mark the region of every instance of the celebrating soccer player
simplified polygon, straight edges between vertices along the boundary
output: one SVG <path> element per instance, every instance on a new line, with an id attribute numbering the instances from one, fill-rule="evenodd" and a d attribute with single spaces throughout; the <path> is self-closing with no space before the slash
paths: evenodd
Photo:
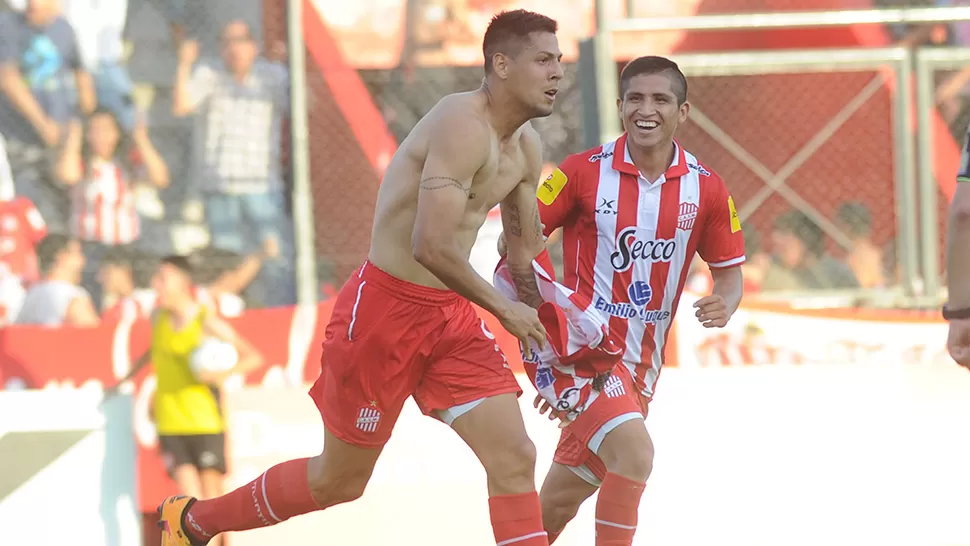
<path id="1" fill-rule="evenodd" d="M 324 451 L 316 457 L 285 462 L 266 471 L 252 483 L 215 500 L 170 497 L 160 506 L 163 546 L 203 545 L 219 533 L 270 526 L 296 516 L 360 498 L 407 398 L 413 396 L 423 412 L 448 423 L 475 452 L 486 470 L 491 518 L 496 544 L 522 546 L 548 546 L 534 481 L 535 449 L 526 432 L 517 401 L 520 387 L 493 337 L 471 307 L 472 301 L 496 316 L 507 330 L 522 341 L 544 343 L 546 334 L 533 307 L 506 298 L 474 272 L 467 258 L 489 210 L 501 202 L 503 226 L 508 236 L 508 265 L 520 291 L 535 295 L 537 288 L 530 262 L 544 247 L 535 196 L 542 163 L 538 136 L 528 120 L 551 114 L 562 75 L 555 20 L 520 9 L 495 16 L 484 37 L 485 77 L 481 89 L 444 97 L 413 129 L 392 159 L 379 192 L 369 257 L 338 294 L 324 344 L 321 374 L 311 391 L 326 426 Z"/>

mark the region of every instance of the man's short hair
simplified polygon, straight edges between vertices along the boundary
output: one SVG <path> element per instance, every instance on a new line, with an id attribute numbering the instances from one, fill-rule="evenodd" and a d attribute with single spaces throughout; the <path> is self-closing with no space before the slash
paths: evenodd
<path id="1" fill-rule="evenodd" d="M 643 56 L 630 61 L 622 70 L 620 78 L 620 99 L 624 97 L 630 82 L 634 78 L 641 75 L 663 74 L 670 79 L 672 88 L 679 104 L 683 104 L 687 101 L 688 93 L 688 84 L 685 76 L 676 63 L 667 58 L 659 56 Z"/>
<path id="2" fill-rule="evenodd" d="M 841 205 L 837 213 L 837 218 L 841 223 L 845 225 L 852 236 L 867 236 L 871 234 L 872 228 L 872 218 L 869 210 L 862 202 L 848 202 Z"/>
<path id="3" fill-rule="evenodd" d="M 193 274 L 193 268 L 192 263 L 189 257 L 178 255 L 170 255 L 163 257 L 160 261 L 160 265 L 168 265 L 181 271 L 191 278 Z"/>
<path id="4" fill-rule="evenodd" d="M 534 32 L 541 32 L 556 33 L 558 29 L 558 24 L 555 20 L 541 14 L 521 9 L 509 11 L 503 11 L 494 16 L 489 24 L 483 40 L 484 67 L 486 75 L 492 72 L 492 60 L 495 54 L 501 53 L 513 58 L 517 55 Z"/>
<path id="5" fill-rule="evenodd" d="M 778 217 L 775 223 L 775 230 L 784 233 L 792 234 L 801 241 L 808 251 L 810 253 L 816 256 L 821 256 L 824 250 L 825 234 L 821 227 L 805 214 L 798 210 L 790 211 Z"/>
<path id="6" fill-rule="evenodd" d="M 52 233 L 43 238 L 35 248 L 40 268 L 42 272 L 47 273 L 55 264 L 58 256 L 75 240 L 65 235 L 57 233 Z"/>

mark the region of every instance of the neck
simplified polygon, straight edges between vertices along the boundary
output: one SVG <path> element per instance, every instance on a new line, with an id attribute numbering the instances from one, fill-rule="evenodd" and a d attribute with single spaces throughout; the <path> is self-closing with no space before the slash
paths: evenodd
<path id="1" fill-rule="evenodd" d="M 661 175 L 666 172 L 674 160 L 674 156 L 676 148 L 672 140 L 649 148 L 639 148 L 630 145 L 628 139 L 627 146 L 634 164 L 642 174 L 651 181 L 659 179 Z"/>
<path id="2" fill-rule="evenodd" d="M 187 318 L 195 312 L 197 305 L 193 298 L 189 295 L 184 295 L 173 299 L 175 300 L 170 303 L 169 308 L 170 312 L 182 318 Z"/>
<path id="3" fill-rule="evenodd" d="M 521 104 L 499 86 L 490 85 L 488 76 L 486 76 L 479 91 L 486 97 L 488 108 L 488 121 L 498 134 L 500 139 L 506 140 L 512 137 L 521 126 L 534 117 L 524 109 Z"/>
<path id="4" fill-rule="evenodd" d="M 78 284 L 80 275 L 66 269 L 55 268 L 50 271 L 46 277 L 47 281 L 58 281 L 67 282 L 73 284 Z"/>

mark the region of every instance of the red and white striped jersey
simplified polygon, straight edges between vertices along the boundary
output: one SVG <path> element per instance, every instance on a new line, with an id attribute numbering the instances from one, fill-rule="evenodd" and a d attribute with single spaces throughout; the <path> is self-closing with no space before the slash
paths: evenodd
<path id="1" fill-rule="evenodd" d="M 590 299 L 597 310 L 609 316 L 609 330 L 612 340 L 624 350 L 623 361 L 632 371 L 639 389 L 646 397 L 651 397 L 663 363 L 663 351 L 695 251 L 713 268 L 736 267 L 745 261 L 743 238 L 735 207 L 723 181 L 677 143 L 672 164 L 660 179 L 652 182 L 643 177 L 631 160 L 624 135 L 615 141 L 569 157 L 540 185 L 538 195 L 541 218 L 547 235 L 559 227 L 563 227 L 564 284 Z"/>
<path id="2" fill-rule="evenodd" d="M 39 275 L 35 247 L 47 234 L 47 227 L 39 211 L 28 198 L 19 197 L 9 201 L 0 201 L 0 263 L 4 264 L 13 275 L 28 283 L 38 280 Z"/>
<path id="3" fill-rule="evenodd" d="M 86 166 L 84 178 L 72 190 L 72 224 L 75 235 L 81 240 L 99 242 L 109 245 L 130 244 L 140 236 L 140 221 L 135 208 L 134 192 L 129 177 L 117 161 L 92 160 L 91 165 Z"/>

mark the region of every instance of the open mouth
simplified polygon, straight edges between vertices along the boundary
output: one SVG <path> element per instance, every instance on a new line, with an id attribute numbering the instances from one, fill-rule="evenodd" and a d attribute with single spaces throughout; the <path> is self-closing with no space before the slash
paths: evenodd
<path id="1" fill-rule="evenodd" d="M 550 99 L 554 100 L 555 99 L 558 92 L 558 90 L 554 89 L 552 90 L 546 91 L 544 94 Z"/>
<path id="2" fill-rule="evenodd" d="M 637 128 L 643 131 L 651 131 L 656 129 L 660 126 L 658 122 L 654 121 L 648 121 L 640 120 L 635 122 Z"/>

